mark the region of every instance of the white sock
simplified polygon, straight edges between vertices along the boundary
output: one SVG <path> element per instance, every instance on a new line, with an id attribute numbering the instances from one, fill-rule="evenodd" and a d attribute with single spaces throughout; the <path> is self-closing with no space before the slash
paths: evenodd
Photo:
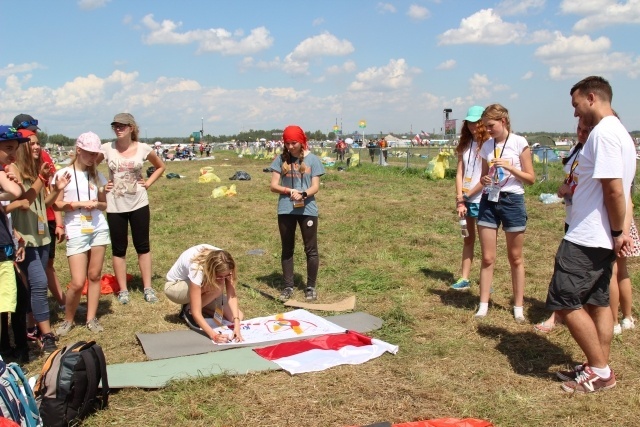
<path id="1" fill-rule="evenodd" d="M 610 378 L 611 374 L 611 370 L 609 366 L 605 366 L 607 367 L 601 368 L 590 367 L 593 372 L 601 378 L 606 379 Z"/>
<path id="2" fill-rule="evenodd" d="M 476 316 L 483 316 L 487 314 L 488 310 L 488 302 L 480 302 L 479 304 L 479 308 L 476 314 Z"/>
<path id="3" fill-rule="evenodd" d="M 524 318 L 523 312 L 523 308 L 522 306 L 518 307 L 519 306 L 515 306 L 513 307 L 514 313 L 514 317 L 517 318 Z"/>

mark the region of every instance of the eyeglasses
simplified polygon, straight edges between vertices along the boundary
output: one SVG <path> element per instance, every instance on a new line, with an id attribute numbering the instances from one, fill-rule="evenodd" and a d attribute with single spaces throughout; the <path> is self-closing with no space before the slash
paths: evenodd
<path id="1" fill-rule="evenodd" d="M 115 124 L 111 126 L 114 130 L 118 130 L 125 129 L 130 126 L 129 125 L 123 124 Z"/>
<path id="2" fill-rule="evenodd" d="M 18 124 L 18 129 L 25 128 L 26 128 L 33 125 L 37 126 L 38 124 L 38 120 L 34 119 L 29 121 L 24 121 Z"/>
<path id="3" fill-rule="evenodd" d="M 232 273 L 230 271 L 230 273 L 224 276 L 217 276 L 214 278 L 218 281 L 221 281 L 232 277 Z"/>
<path id="4" fill-rule="evenodd" d="M 17 131 L 15 128 L 9 128 L 9 132 L 7 132 L 0 134 L 0 138 L 9 139 L 19 138 L 23 138 Z"/>

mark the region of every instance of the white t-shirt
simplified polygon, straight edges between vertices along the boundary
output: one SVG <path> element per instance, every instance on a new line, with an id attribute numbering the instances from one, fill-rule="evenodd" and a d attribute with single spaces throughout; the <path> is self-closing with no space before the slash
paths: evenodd
<path id="1" fill-rule="evenodd" d="M 509 132 L 507 139 L 504 143 L 495 144 L 495 140 L 491 138 L 484 143 L 480 151 L 480 156 L 487 161 L 490 166 L 489 175 L 494 176 L 496 173 L 496 169 L 492 164 L 493 158 L 499 158 L 508 159 L 517 169 L 522 170 L 520 156 L 525 149 L 528 148 L 528 141 L 523 137 Z M 503 168 L 497 168 L 497 183 L 501 188 L 500 192 L 507 192 L 517 194 L 524 194 L 524 187 L 523 183 L 509 172 Z"/>
<path id="2" fill-rule="evenodd" d="M 166 278 L 168 282 L 187 281 L 187 280 L 198 286 L 202 286 L 203 274 L 201 269 L 198 269 L 198 263 L 192 263 L 192 259 L 203 249 L 220 250 L 220 248 L 207 244 L 200 244 L 184 251 L 168 272 Z"/>
<path id="3" fill-rule="evenodd" d="M 462 183 L 464 192 L 467 193 L 466 189 L 471 190 L 479 183 L 481 177 L 482 165 L 482 160 L 479 153 L 477 141 L 473 141 L 470 145 L 462 154 L 464 171 Z M 467 202 L 474 203 L 479 203 L 481 198 L 482 193 L 481 191 L 469 198 Z"/>
<path id="4" fill-rule="evenodd" d="M 113 189 L 107 193 L 107 212 L 114 213 L 116 212 L 121 213 L 134 211 L 149 204 L 147 190 L 137 182 L 142 178 L 142 170 L 144 162 L 152 151 L 151 146 L 137 141 L 137 149 L 135 155 L 131 157 L 122 157 L 115 147 L 116 141 L 102 144 L 102 148 L 107 165 L 109 169 L 109 176 L 113 183 Z"/>
<path id="5" fill-rule="evenodd" d="M 580 159 L 580 152 L 582 149 L 581 145 L 579 149 L 577 144 L 569 152 L 568 156 L 570 159 L 568 163 L 563 166 L 563 170 L 565 174 L 565 181 L 571 177 L 571 182 L 568 183 L 572 191 L 575 191 L 578 182 L 578 178 L 577 167 L 579 163 Z M 568 225 L 571 215 L 572 205 L 571 197 L 568 202 L 565 198 L 565 210 L 566 212 L 565 221 Z M 576 149 L 579 152 L 575 153 Z"/>
<path id="6" fill-rule="evenodd" d="M 622 179 L 623 191 L 629 204 L 630 189 L 636 168 L 636 154 L 633 141 L 627 130 L 615 116 L 606 116 L 591 132 L 580 155 L 580 162 L 576 169 L 578 177 L 578 184 L 573 195 L 573 205 L 569 222 L 570 228 L 565 236 L 566 240 L 585 247 L 613 248 L 613 242 L 610 232 L 610 223 L 605 205 L 602 187 L 600 179 Z"/>
<path id="7" fill-rule="evenodd" d="M 94 200 L 98 200 L 98 187 L 106 186 L 107 180 L 100 172 L 97 172 L 98 186 L 94 181 L 88 182 L 88 173 L 85 171 L 74 170 L 73 165 L 62 169 L 55 174 L 52 180 L 53 185 L 60 175 L 68 172 L 71 177 L 69 184 L 63 189 L 63 200 L 67 202 L 73 202 Z M 108 230 L 108 224 L 102 212 L 98 209 L 89 210 L 85 209 L 76 209 L 72 211 L 65 211 L 64 216 L 65 230 L 68 240 L 80 236 L 89 230 L 97 231 Z M 90 222 L 91 228 L 87 226 Z"/>

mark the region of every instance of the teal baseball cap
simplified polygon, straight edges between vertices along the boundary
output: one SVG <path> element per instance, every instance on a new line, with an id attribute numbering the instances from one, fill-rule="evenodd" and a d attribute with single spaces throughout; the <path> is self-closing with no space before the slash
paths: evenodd
<path id="1" fill-rule="evenodd" d="M 480 120 L 485 108 L 481 106 L 473 106 L 468 110 L 467 115 L 464 120 L 470 122 L 476 122 Z"/>

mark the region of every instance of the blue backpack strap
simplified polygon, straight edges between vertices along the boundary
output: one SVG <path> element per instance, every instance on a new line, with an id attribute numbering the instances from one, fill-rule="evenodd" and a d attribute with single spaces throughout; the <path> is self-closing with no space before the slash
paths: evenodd
<path id="1" fill-rule="evenodd" d="M 13 420 L 20 421 L 20 413 L 18 403 L 12 399 L 8 391 L 6 389 L 4 384 L 9 382 L 3 378 L 0 387 L 0 396 L 4 404 L 7 409 L 8 413 L 4 413 L 3 411 L 0 411 L 0 416 Z"/>
<path id="2" fill-rule="evenodd" d="M 30 412 L 27 416 L 27 424 L 30 425 L 36 426 L 40 425 L 40 418 L 39 411 L 32 388 L 31 387 L 20 366 L 14 362 L 7 365 L 7 370 L 11 372 L 22 384 L 22 390 L 24 390 L 24 394 L 20 394 L 26 399 L 25 410 Z"/>

